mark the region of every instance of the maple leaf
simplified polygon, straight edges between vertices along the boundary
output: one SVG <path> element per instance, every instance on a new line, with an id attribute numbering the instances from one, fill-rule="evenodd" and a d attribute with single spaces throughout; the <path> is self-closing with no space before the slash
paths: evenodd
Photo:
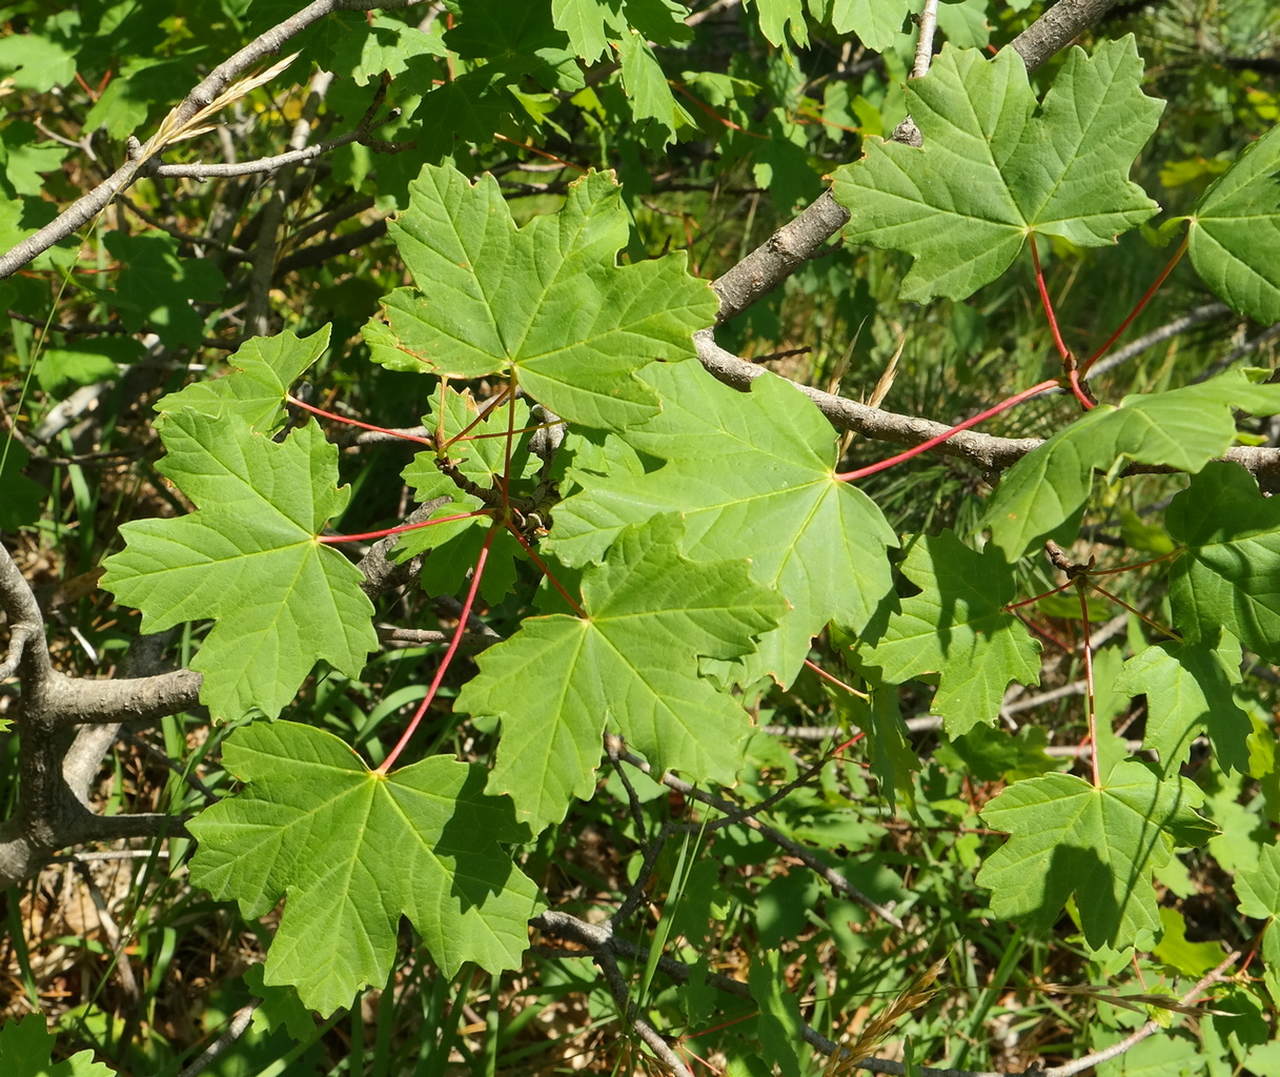
<path id="1" fill-rule="evenodd" d="M 48 1031 L 43 1013 L 27 1014 L 20 1019 L 10 1019 L 0 1026 L 0 1071 L 8 1077 L 113 1077 L 115 1071 L 105 1064 L 94 1061 L 92 1050 L 79 1051 L 66 1060 L 54 1063 L 50 1061 L 56 1038 Z"/>
<path id="2" fill-rule="evenodd" d="M 254 337 L 244 342 L 227 360 L 231 372 L 214 380 L 194 382 L 178 392 L 167 394 L 156 403 L 155 410 L 162 415 L 189 409 L 211 416 L 235 415 L 256 431 L 270 433 L 279 428 L 286 416 L 285 403 L 291 385 L 315 362 L 328 346 L 331 326 L 327 324 L 307 337 L 301 338 L 287 330 L 271 337 Z"/>
<path id="3" fill-rule="evenodd" d="M 618 267 L 616 253 L 628 242 L 628 220 L 612 173 L 590 173 L 572 185 L 559 213 L 538 217 L 517 230 L 496 179 L 486 173 L 472 186 L 455 168 L 427 166 L 410 188 L 410 205 L 389 228 L 419 289 L 399 288 L 382 299 L 386 325 L 374 321 L 364 331 L 375 361 L 391 368 L 466 378 L 509 372 L 526 392 L 565 419 L 592 427 L 617 428 L 642 420 L 659 410 L 652 390 L 635 375 L 651 361 L 693 358 L 692 332 L 712 323 L 717 303 L 709 285 L 688 275 L 684 252 Z"/>
<path id="4" fill-rule="evenodd" d="M 1280 662 L 1280 502 L 1263 497 L 1254 479 L 1239 466 L 1224 462 L 1210 463 L 1170 504 L 1165 519 L 1170 535 L 1187 549 L 1170 571 L 1170 595 L 1175 622 L 1190 641 L 1214 639 L 1223 628 L 1268 662 Z"/>
<path id="5" fill-rule="evenodd" d="M 1264 325 L 1280 321 L 1280 181 L 1280 127 L 1276 127 L 1247 147 L 1229 170 L 1210 185 L 1191 214 L 1188 238 L 1190 256 L 1199 275 L 1223 299 L 1236 309 Z"/>
<path id="6" fill-rule="evenodd" d="M 754 580 L 785 597 L 793 609 L 740 668 L 746 682 L 768 674 L 789 685 L 806 657 L 812 637 L 831 621 L 859 632 L 892 584 L 886 553 L 898 540 L 873 501 L 857 488 L 834 478 L 839 444 L 828 422 L 800 392 L 769 373 L 756 378 L 747 394 L 726 387 L 696 364 L 652 367 L 644 376 L 663 402 L 662 414 L 614 439 L 605 473 L 578 473 L 583 489 L 558 505 L 549 548 L 568 564 L 582 564 L 601 556 L 622 528 L 661 512 L 678 511 L 686 521 L 685 553 L 692 558 L 748 557 Z M 665 462 L 656 469 L 620 459 L 620 445 Z"/>
<path id="7" fill-rule="evenodd" d="M 373 608 L 360 588 L 360 571 L 340 553 L 316 540 L 327 521 L 342 514 L 350 498 L 350 488 L 337 486 L 337 451 L 312 420 L 278 444 L 232 415 L 207 415 L 189 409 L 167 415 L 157 425 L 168 454 L 156 466 L 196 504 L 197 511 L 182 518 L 135 521 L 121 526 L 126 548 L 106 560 L 102 586 L 142 613 L 142 632 L 158 632 L 186 621 L 210 619 L 215 622 L 190 667 L 204 674 L 200 697 L 216 719 L 236 719 L 255 709 L 272 718 L 290 701 L 318 659 L 356 679 L 367 656 L 378 644 L 371 622 Z"/>
<path id="8" fill-rule="evenodd" d="M 1128 946 L 1149 949 L 1160 927 L 1152 873 L 1170 862 L 1175 845 L 1201 844 L 1212 830 L 1195 811 L 1203 797 L 1193 783 L 1177 777 L 1162 779 L 1144 764 L 1129 760 L 1116 763 L 1099 788 L 1071 774 L 1051 774 L 1016 782 L 990 801 L 979 813 L 986 825 L 1010 834 L 1010 840 L 987 859 L 976 876 L 978 884 L 991 890 L 991 911 L 997 916 L 1053 920 L 1074 892 L 1085 937 L 1091 947 Z"/>
<path id="9" fill-rule="evenodd" d="M 1194 472 L 1232 445 L 1236 430 L 1233 408 L 1264 416 L 1280 410 L 1280 386 L 1252 384 L 1242 371 L 1232 371 L 1204 382 L 1154 394 L 1136 394 L 1125 397 L 1118 407 L 1100 404 L 1020 460 L 1004 474 L 978 525 L 990 528 L 992 540 L 1012 561 L 1071 521 L 1082 510 L 1091 489 L 1094 474 L 1124 460 Z"/>
<path id="10" fill-rule="evenodd" d="M 1235 885 L 1240 900 L 1239 909 L 1243 915 L 1260 919 L 1267 919 L 1280 916 L 1280 845 L 1273 843 L 1261 848 L 1256 867 L 1236 872 Z"/>
<path id="11" fill-rule="evenodd" d="M 901 601 L 901 609 L 891 615 L 882 635 L 857 656 L 864 665 L 879 669 L 884 680 L 896 684 L 924 673 L 939 672 L 939 687 L 931 706 L 932 712 L 942 716 L 949 736 L 960 736 L 979 724 L 996 719 L 1007 686 L 1014 679 L 1024 684 L 1039 684 L 1039 646 L 1023 624 L 1003 608 L 1015 597 L 1016 581 L 1010 567 L 992 545 L 979 554 L 965 545 L 949 530 L 935 536 L 922 536 L 910 543 L 901 571 L 922 590 Z"/>
<path id="12" fill-rule="evenodd" d="M 814 17 L 826 21 L 837 34 L 854 33 L 867 48 L 879 52 L 887 50 L 903 37 L 903 27 L 907 14 L 918 4 L 910 0 L 809 0 L 809 7 Z"/>
<path id="13" fill-rule="evenodd" d="M 739 763 L 739 746 L 751 729 L 742 706 L 698 676 L 700 657 L 728 659 L 750 652 L 756 636 L 773 626 L 786 607 L 779 597 L 752 581 L 743 560 L 690 561 L 680 554 L 681 522 L 672 515 L 620 533 L 603 564 L 588 567 L 581 578 L 583 616 L 555 615 L 526 619 L 515 635 L 478 656 L 479 675 L 464 687 L 455 706 L 473 715 L 499 717 L 504 722 L 488 791 L 511 795 L 520 818 L 539 830 L 562 819 L 572 799 L 591 796 L 604 730 L 616 729 L 659 770 L 678 770 L 698 779 L 731 780 Z"/>
<path id="14" fill-rule="evenodd" d="M 912 254 L 915 260 L 901 287 L 902 298 L 924 301 L 938 295 L 961 300 L 1004 273 L 1033 233 L 1058 236 L 1080 246 L 1106 246 L 1160 208 L 1126 177 L 1133 160 L 1154 131 L 1164 104 L 1141 93 L 1142 64 L 1132 35 L 1098 44 L 1092 57 L 1073 47 L 1039 109 L 1020 55 L 1006 48 L 988 62 L 981 52 L 945 46 L 926 75 L 907 84 L 908 109 L 925 139 L 922 148 L 873 138 L 864 141 L 865 157 L 836 171 L 832 192 L 851 213 L 846 238 Z"/>
<path id="15" fill-rule="evenodd" d="M 1218 763 L 1244 773 L 1248 768 L 1247 739 L 1252 731 L 1252 723 L 1233 698 L 1233 686 L 1242 683 L 1240 643 L 1225 634 L 1219 642 L 1190 644 L 1161 643 L 1150 646 L 1127 661 L 1114 687 L 1117 692 L 1147 695 L 1147 717 L 1142 746 L 1158 752 L 1162 773 L 1175 775 L 1188 758 L 1193 740 L 1207 730 Z"/>
<path id="16" fill-rule="evenodd" d="M 203 811 L 187 826 L 199 844 L 191 866 L 191 881 L 221 899 L 236 899 L 245 917 L 263 917 L 284 895 L 285 907 L 265 964 L 264 984 L 293 984 L 305 1005 L 326 1014 L 350 1003 L 358 989 L 385 983 L 395 955 L 400 915 L 410 919 L 446 979 L 469 960 L 492 973 L 516 966 L 527 944 L 527 920 L 539 911 L 535 885 L 515 867 L 499 843 L 524 838 L 505 802 L 483 795 L 484 770 L 438 755 L 384 775 L 370 771 L 350 747 L 328 732 L 295 723 L 258 721 L 234 732 L 224 743 L 224 764 L 247 788 Z"/>

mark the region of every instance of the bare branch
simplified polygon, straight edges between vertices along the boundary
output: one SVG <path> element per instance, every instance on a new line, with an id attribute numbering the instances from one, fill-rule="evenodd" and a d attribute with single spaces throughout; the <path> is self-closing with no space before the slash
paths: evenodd
<path id="1" fill-rule="evenodd" d="M 72 678 L 59 673 L 53 674 L 55 682 L 50 701 L 60 724 L 90 723 L 151 720 L 197 707 L 202 676 L 186 668 L 170 672 L 145 677 L 104 679 Z"/>
<path id="2" fill-rule="evenodd" d="M 422 0 L 314 0 L 310 4 L 260 35 L 211 71 L 166 118 L 161 131 L 178 132 L 203 110 L 209 109 L 237 78 L 256 64 L 279 51 L 284 44 L 321 18 L 339 10 L 364 11 L 376 8 L 391 9 L 412 6 Z M 166 141 L 162 133 L 152 137 L 145 146 L 132 139 L 129 159 L 107 179 L 77 200 L 48 224 L 15 246 L 0 258 L 0 279 L 7 278 L 50 247 L 72 235 L 91 220 L 145 171 L 149 160 L 165 148 Z"/>
<path id="3" fill-rule="evenodd" d="M 933 44 L 937 23 L 938 0 L 926 0 L 919 18 L 919 32 L 911 74 L 911 78 L 919 78 L 927 74 L 932 58 Z"/>
<path id="4" fill-rule="evenodd" d="M 294 165 L 286 163 L 275 177 L 271 195 L 261 213 L 259 231 L 252 253 L 244 322 L 246 335 L 269 335 L 272 329 L 269 301 L 269 294 L 278 252 L 278 233 L 289 199 L 289 188 L 294 172 Z M 294 126 L 289 142 L 292 153 L 303 153 L 314 119 L 334 77 L 332 72 L 318 71 L 312 77 L 306 102 Z"/>
<path id="5" fill-rule="evenodd" d="M 333 258 L 362 248 L 385 235 L 387 228 L 387 219 L 381 219 L 357 229 L 299 249 L 281 259 L 274 268 L 273 279 L 277 279 L 292 271 L 321 264 Z"/>
<path id="6" fill-rule="evenodd" d="M 1152 1019 L 1125 1038 L 1102 1050 L 1056 1067 L 1049 1068 L 1043 1072 L 1043 1077 L 1071 1077 L 1097 1066 L 1106 1061 L 1118 1057 L 1155 1033 L 1167 1028 L 1167 1021 Z M 1222 979 L 1227 971 L 1240 957 L 1240 950 L 1234 950 L 1222 962 L 1208 973 L 1177 1001 L 1183 1007 L 1192 1004 L 1210 987 Z"/>
<path id="7" fill-rule="evenodd" d="M 157 176 L 205 180 L 274 172 L 285 167 L 307 163 L 326 153 L 359 140 L 362 133 L 357 130 L 310 146 L 259 159 L 228 163 L 196 163 L 161 165 L 154 171 Z"/>
<path id="8" fill-rule="evenodd" d="M 621 1019 L 632 1027 L 640 1038 L 675 1077 L 693 1077 L 691 1072 L 658 1032 L 639 1012 L 638 1008 L 630 998 L 630 993 L 615 960 L 608 951 L 600 951 L 593 954 L 593 960 L 601 972 L 618 1008 Z"/>
<path id="9" fill-rule="evenodd" d="M 0 681 L 20 673 L 25 684 L 29 684 L 38 690 L 51 677 L 52 669 L 44 636 L 44 621 L 34 594 L 4 545 L 0 542 L 0 607 L 4 612 L 8 623 L 9 643 L 5 658 L 0 663 Z"/>
<path id="10" fill-rule="evenodd" d="M 825 880 L 838 892 L 863 905 L 893 926 L 901 929 L 904 925 L 894 913 L 872 899 L 850 883 L 842 874 L 826 864 L 809 850 L 771 827 L 749 816 L 744 816 L 742 822 L 790 853 Z M 740 805 L 708 793 L 668 773 L 657 776 L 648 763 L 630 752 L 619 752 L 620 759 L 687 797 L 711 806 L 728 815 L 734 816 L 740 812 Z"/>
<path id="11" fill-rule="evenodd" d="M 912 446 L 951 430 L 949 425 L 918 417 L 899 414 L 872 407 L 792 381 L 792 385 L 811 399 L 837 429 L 853 431 L 869 438 Z M 943 455 L 964 459 L 988 471 L 1004 470 L 1044 443 L 1040 438 L 1006 438 L 964 429 L 932 450 Z M 735 388 L 746 389 L 753 380 L 767 371 L 719 347 L 707 329 L 694 334 L 695 345 L 702 365 L 719 380 Z M 1268 447 L 1237 446 L 1230 449 L 1220 458 L 1240 465 L 1253 474 L 1264 491 L 1280 490 L 1280 449 Z M 1134 464 L 1124 474 L 1164 473 L 1172 469 Z"/>
<path id="12" fill-rule="evenodd" d="M 1118 0 L 1060 0 L 1007 46 L 1020 54 L 1029 70 L 1037 68 L 1103 17 L 1110 8 L 1114 7 Z"/>
<path id="13" fill-rule="evenodd" d="M 181 1071 L 179 1077 L 196 1077 L 203 1073 L 234 1046 L 250 1027 L 254 1013 L 262 1002 L 255 1000 L 236 1011 L 218 1037 L 189 1065 Z"/>

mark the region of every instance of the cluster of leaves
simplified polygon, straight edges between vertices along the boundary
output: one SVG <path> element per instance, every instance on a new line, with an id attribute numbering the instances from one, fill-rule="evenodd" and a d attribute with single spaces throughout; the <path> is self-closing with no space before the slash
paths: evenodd
<path id="1" fill-rule="evenodd" d="M 189 881 L 251 921 L 267 918 L 283 898 L 256 990 L 287 988 L 324 1018 L 405 974 L 396 931 L 403 917 L 445 990 L 467 991 L 476 968 L 493 984 L 528 961 L 528 924 L 566 889 L 548 883 L 550 869 L 578 875 L 573 820 L 607 821 L 638 855 L 617 878 L 662 879 L 666 894 L 638 1008 L 741 1026 L 690 1038 L 743 1072 L 804 1072 L 803 1023 L 829 1030 L 872 989 L 872 914 L 819 892 L 814 878 L 781 872 L 724 877 L 770 855 L 744 811 L 696 858 L 692 839 L 660 865 L 652 828 L 674 826 L 663 788 L 634 767 L 610 778 L 601 742 L 619 737 L 653 777 L 737 789 L 740 807 L 770 798 L 796 762 L 759 728 L 796 721 L 808 699 L 868 741 L 868 772 L 833 762 L 810 787 L 756 812 L 830 868 L 852 850 L 881 850 L 857 882 L 883 915 L 967 879 L 978 904 L 947 923 L 962 939 L 982 936 L 984 919 L 1017 922 L 1018 938 L 1048 939 L 1065 922 L 1075 958 L 1112 978 L 1135 955 L 1189 984 L 1226 956 L 1195 949 L 1167 895 L 1191 896 L 1189 864 L 1233 875 L 1234 932 L 1280 915 L 1280 853 L 1273 837 L 1226 846 L 1242 794 L 1280 818 L 1272 719 L 1241 677 L 1241 662 L 1280 663 L 1280 513 L 1237 460 L 1220 460 L 1240 437 L 1240 417 L 1280 414 L 1280 386 L 1233 372 L 1096 404 L 1079 381 L 1112 342 L 1092 339 L 1082 363 L 1061 344 L 1062 378 L 1085 409 L 1003 473 L 993 492 L 946 526 L 910 531 L 874 497 L 880 465 L 851 450 L 797 385 L 771 372 L 731 389 L 699 364 L 692 335 L 715 321 L 717 297 L 683 250 L 650 256 L 660 225 L 632 200 L 656 187 L 644 154 L 673 142 L 709 142 L 710 169 L 748 168 L 782 212 L 817 186 L 814 163 L 830 150 L 790 130 L 804 107 L 791 52 L 836 34 L 879 54 L 878 101 L 827 88 L 828 125 L 856 115 L 865 138 L 840 148 L 831 191 L 849 213 L 849 249 L 902 268 L 901 299 L 959 303 L 1033 265 L 1052 334 L 1062 341 L 1040 262 L 1088 258 L 1139 227 L 1152 246 L 1179 241 L 1202 282 L 1232 310 L 1265 325 L 1280 321 L 1280 127 L 1242 150 L 1184 212 L 1152 228 L 1159 206 L 1130 172 L 1156 130 L 1163 104 L 1143 92 L 1143 65 L 1133 36 L 1071 49 L 1041 95 L 1009 48 L 989 57 L 984 3 L 941 5 L 942 37 L 930 74 L 894 89 L 914 41 L 906 19 L 920 4 L 757 0 L 747 28 L 778 49 L 751 82 L 737 61 L 675 78 L 667 59 L 713 52 L 671 2 L 448 0 L 422 25 L 393 14 L 339 15 L 306 31 L 298 43 L 317 62 L 351 77 L 330 95 L 330 116 L 354 124 L 377 91 L 395 108 L 371 137 L 336 150 L 328 180 L 353 194 L 376 191 L 395 258 L 375 260 L 365 275 L 380 298 L 338 310 L 322 328 L 316 312 L 352 282 L 329 268 L 289 330 L 240 341 L 225 373 L 159 397 L 153 426 L 164 452 L 156 467 L 180 512 L 120 526 L 101 584 L 123 606 L 141 611 L 140 632 L 189 626 L 222 766 L 238 786 L 187 824 L 195 845 Z M 89 5 L 47 21 L 41 71 L 15 53 L 1 62 L 22 90 L 46 90 L 109 61 L 88 45 L 89 29 L 117 28 L 119 49 L 162 44 L 99 93 L 85 124 L 117 136 L 157 121 L 175 71 L 282 16 L 277 4 L 208 4 L 182 24 L 141 20 L 129 5 Z M 325 692 L 374 681 L 383 615 L 343 547 L 400 533 L 398 553 L 430 595 L 463 600 L 439 618 L 449 646 L 429 688 L 347 723 L 326 720 Z M 225 275 L 160 228 L 102 239 L 103 256 L 116 260 L 114 294 L 102 299 L 121 327 L 160 333 L 168 350 L 193 349 L 215 325 Z M 367 419 L 422 421 L 407 440 L 421 449 L 400 473 L 424 518 L 356 535 L 338 531 L 384 514 L 344 485 L 340 445 L 325 435 L 302 378 L 348 380 Z M 995 729 L 1011 686 L 1039 685 L 1061 633 L 1076 632 L 1084 693 L 1070 725 L 1087 727 L 1084 777 L 1044 752 L 1052 728 Z M 582 169 L 563 196 L 516 212 L 502 188 L 498 146 L 591 133 L 617 171 Z M 1177 473 L 1156 535 L 1129 544 L 1141 562 L 1099 566 L 1062 554 L 1107 519 L 1127 471 Z M 1256 942 L 1263 974 L 1229 998 L 1240 1021 L 1205 1024 L 1242 1064 L 1262 1066 L 1272 1032 L 1260 1015 L 1280 1000 L 1280 937 Z M 709 1003 L 713 928 L 749 910 L 760 943 L 739 1012 Z M 1131 611 L 1126 660 L 1093 654 L 1090 595 L 1114 599 L 1107 576 L 1147 580 L 1122 605 Z M 908 881 L 905 852 L 889 850 L 888 812 L 901 802 L 919 831 L 954 828 L 932 879 Z M 12 239 L 48 215 L 32 177 L 63 163 L 11 152 L 6 164 Z M 50 396 L 103 379 L 105 352 L 44 353 L 36 373 Z M 32 522 L 40 498 L 8 446 L 0 526 Z M 921 760 L 901 712 L 904 702 L 938 717 L 942 742 L 932 760 Z M 683 937 L 683 990 L 663 996 L 652 986 L 664 939 Z M 994 960 L 974 1029 L 1029 950 L 1013 943 Z M 827 979 L 819 945 L 797 941 L 818 922 L 848 966 Z M 876 137 L 908 110 L 923 136 L 922 147 Z M 445 1058 L 460 1041 L 437 997 L 432 1044 Z M 1137 745 L 1107 723 L 1145 695 Z M 1038 626 L 1020 611 L 1072 592 L 1079 601 Z M 787 983 L 798 965 L 824 1003 L 802 1011 Z M 1197 1046 L 1183 1036 L 1164 1042 L 1164 1063 L 1189 1069 Z M 57 247 L 34 266 L 67 277 L 78 254 Z M 498 640 L 449 665 L 477 622 Z M 38 309 L 34 280 L 8 282 L 6 301 Z M 379 725 L 420 699 L 417 714 L 387 744 Z M 767 146 L 752 147 L 742 120 L 763 118 Z M 1111 1011 L 1094 1048 L 1130 1027 Z M 1067 582 L 1045 581 L 1044 544 Z M 972 778 L 991 784 L 981 799 L 961 791 Z"/>

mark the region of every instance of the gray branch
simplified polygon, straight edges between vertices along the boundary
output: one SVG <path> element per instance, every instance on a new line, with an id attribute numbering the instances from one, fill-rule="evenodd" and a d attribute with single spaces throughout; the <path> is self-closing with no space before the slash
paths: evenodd
<path id="1" fill-rule="evenodd" d="M 852 431 L 873 439 L 912 446 L 947 432 L 951 427 L 946 424 L 914 416 L 899 414 L 872 407 L 792 381 L 792 385 L 810 399 L 837 429 Z M 1039 438 L 1006 438 L 964 429 L 931 450 L 943 455 L 964 459 L 988 471 L 1005 470 L 1044 442 Z M 719 380 L 735 388 L 747 389 L 755 378 L 767 373 L 765 369 L 740 358 L 717 345 L 708 329 L 694 334 L 696 350 L 703 366 Z M 1280 449 L 1268 447 L 1235 446 L 1219 458 L 1239 464 L 1254 475 L 1263 490 L 1269 492 L 1280 489 Z M 1126 474 L 1163 473 L 1172 469 L 1135 464 L 1126 470 Z"/>
<path id="2" fill-rule="evenodd" d="M 248 69 L 280 50 L 284 44 L 321 18 L 340 10 L 364 11 L 376 8 L 391 9 L 412 6 L 422 0 L 314 0 L 298 12 L 264 32 L 211 71 L 209 75 L 194 87 L 169 116 L 169 128 L 176 131 L 209 106 Z M 108 178 L 74 202 L 50 222 L 0 257 L 0 279 L 7 278 L 49 248 L 77 232 L 147 170 L 149 159 L 164 149 L 163 143 L 143 147 L 132 138 L 129 159 Z"/>
<path id="3" fill-rule="evenodd" d="M 618 758 L 686 797 L 708 805 L 731 817 L 739 817 L 743 823 L 802 861 L 809 868 L 829 883 L 834 890 L 862 905 L 895 927 L 901 929 L 904 924 L 891 910 L 876 902 L 852 884 L 839 872 L 829 866 L 809 850 L 772 827 L 742 812 L 741 806 L 707 792 L 668 773 L 657 775 L 647 762 L 630 752 L 618 752 Z"/>

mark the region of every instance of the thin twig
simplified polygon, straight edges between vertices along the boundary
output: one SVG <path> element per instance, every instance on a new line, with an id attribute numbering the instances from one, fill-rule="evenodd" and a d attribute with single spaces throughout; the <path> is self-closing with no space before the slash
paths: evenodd
<path id="1" fill-rule="evenodd" d="M 799 859 L 808 867 L 824 879 L 838 892 L 848 897 L 877 914 L 888 923 L 900 929 L 904 926 L 901 920 L 889 909 L 875 901 L 852 884 L 839 872 L 829 866 L 808 849 L 789 838 L 776 829 L 747 815 L 742 822 Z M 740 809 L 739 805 L 708 793 L 668 773 L 657 777 L 647 762 L 630 752 L 622 752 L 619 756 L 622 760 L 689 798 L 711 806 L 728 815 L 735 815 Z"/>
<path id="2" fill-rule="evenodd" d="M 260 1000 L 255 1000 L 236 1011 L 221 1034 L 189 1065 L 180 1072 L 179 1077 L 198 1077 L 230 1050 L 246 1032 L 250 1026 L 254 1013 L 261 1004 Z"/>
<path id="3" fill-rule="evenodd" d="M 164 150 L 168 139 L 181 132 L 199 115 L 211 109 L 242 74 L 268 57 L 278 53 L 284 44 L 321 19 L 337 11 L 366 11 L 376 8 L 393 9 L 411 6 L 422 0 L 314 0 L 293 15 L 265 31 L 216 67 L 173 109 L 162 124 L 161 130 L 144 145 L 132 138 L 129 159 L 109 177 L 60 213 L 49 223 L 16 245 L 0 258 L 0 279 L 7 278 L 46 250 L 77 232 L 145 172 L 150 159 Z"/>
<path id="4" fill-rule="evenodd" d="M 1130 1035 L 1106 1048 L 1076 1060 L 1043 1071 L 1043 1077 L 1071 1077 L 1122 1055 L 1156 1032 L 1167 1028 L 1168 1020 L 1151 1019 Z M 1222 962 L 1203 977 L 1185 994 L 1178 1001 L 1179 1006 L 1187 1006 L 1193 1003 L 1211 986 L 1223 978 L 1224 973 L 1237 961 L 1241 954 L 1240 950 L 1233 950 Z"/>

